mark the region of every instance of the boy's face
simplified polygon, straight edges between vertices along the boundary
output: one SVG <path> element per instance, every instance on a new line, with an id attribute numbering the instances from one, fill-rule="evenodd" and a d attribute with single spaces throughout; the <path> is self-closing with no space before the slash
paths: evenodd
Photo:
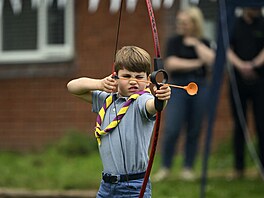
<path id="1" fill-rule="evenodd" d="M 149 87 L 149 83 L 145 82 L 139 82 L 136 80 L 143 80 L 147 81 L 148 79 L 146 72 L 132 72 L 125 69 L 122 69 L 118 71 L 118 77 L 121 78 L 117 80 L 118 84 L 118 91 L 121 96 L 125 96 L 126 97 L 131 95 L 136 92 L 144 90 L 148 85 Z"/>

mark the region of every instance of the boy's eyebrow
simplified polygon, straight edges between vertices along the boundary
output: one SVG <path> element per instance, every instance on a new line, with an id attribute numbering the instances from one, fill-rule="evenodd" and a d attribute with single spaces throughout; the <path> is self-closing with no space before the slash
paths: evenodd
<path id="1" fill-rule="evenodd" d="M 130 74 L 121 74 L 121 76 L 126 77 L 131 77 L 132 76 L 136 78 L 139 77 L 144 77 L 146 75 L 142 74 L 138 74 L 134 76 Z"/>

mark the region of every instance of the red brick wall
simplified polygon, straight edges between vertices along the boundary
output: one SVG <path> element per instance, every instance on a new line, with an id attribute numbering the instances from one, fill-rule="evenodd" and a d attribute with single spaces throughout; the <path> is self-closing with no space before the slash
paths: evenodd
<path id="1" fill-rule="evenodd" d="M 99 10 L 95 13 L 89 13 L 87 9 L 88 5 L 88 1 L 75 1 L 75 41 L 76 53 L 74 61 L 64 65 L 70 65 L 75 69 L 69 74 L 58 77 L 43 77 L 17 78 L 1 80 L 0 87 L 1 92 L 0 103 L 1 114 L 0 115 L 0 149 L 18 149 L 25 150 L 39 148 L 48 143 L 55 140 L 72 128 L 88 133 L 93 134 L 95 115 L 91 113 L 91 105 L 85 103 L 75 98 L 68 93 L 66 89 L 66 84 L 70 79 L 82 76 L 93 76 L 97 78 L 101 78 L 110 74 L 113 60 L 118 17 L 118 13 L 114 14 L 109 13 L 109 1 L 100 1 Z M 136 45 L 146 49 L 152 56 L 154 55 L 153 42 L 146 7 L 144 1 L 139 1 L 135 12 L 131 13 L 123 12 L 122 17 L 119 39 L 119 46 L 128 45 Z M 223 139 L 231 132 L 231 125 L 229 109 L 227 99 L 226 86 L 224 86 L 221 95 L 220 103 L 218 108 L 215 129 L 215 135 L 214 142 Z M 164 10 L 155 11 L 162 51 L 165 42 L 166 24 L 162 19 Z"/>

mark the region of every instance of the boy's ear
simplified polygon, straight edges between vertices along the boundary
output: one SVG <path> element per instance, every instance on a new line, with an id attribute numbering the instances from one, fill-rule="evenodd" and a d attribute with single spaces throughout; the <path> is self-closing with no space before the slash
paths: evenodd
<path id="1" fill-rule="evenodd" d="M 150 78 L 151 74 L 149 74 L 147 78 L 147 79 L 150 83 Z M 150 84 L 149 82 L 147 86 L 148 86 L 149 88 Z"/>

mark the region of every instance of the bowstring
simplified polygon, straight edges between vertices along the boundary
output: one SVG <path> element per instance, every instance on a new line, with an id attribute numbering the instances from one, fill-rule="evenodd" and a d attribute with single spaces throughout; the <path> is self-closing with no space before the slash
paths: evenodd
<path id="1" fill-rule="evenodd" d="M 115 62 L 116 60 L 116 56 L 119 40 L 119 36 L 121 23 L 122 13 L 123 4 L 123 0 L 121 0 L 121 3 L 119 13 L 117 28 L 115 43 L 115 47 L 113 60 L 112 73 L 113 74 L 115 70 L 114 67 Z M 121 135 L 119 124 L 117 123 L 117 128 L 119 136 L 120 145 L 121 149 L 122 157 L 124 164 L 123 162 L 126 177 L 126 181 L 129 187 L 128 173 L 127 169 L 125 156 L 123 146 Z M 117 110 L 116 101 L 117 97 L 113 97 L 113 102 L 115 111 L 116 117 L 118 117 Z M 130 192 L 129 190 L 129 194 L 130 196 Z M 118 123 L 118 120 L 116 120 L 117 121 Z M 113 92 L 112 95 L 113 96 Z"/>
<path id="2" fill-rule="evenodd" d="M 116 60 L 116 55 L 119 41 L 119 37 L 121 22 L 122 14 L 123 0 L 121 0 L 121 3 L 119 13 L 117 28 L 115 43 L 115 47 L 113 61 L 112 72 L 114 72 L 114 64 Z"/>

